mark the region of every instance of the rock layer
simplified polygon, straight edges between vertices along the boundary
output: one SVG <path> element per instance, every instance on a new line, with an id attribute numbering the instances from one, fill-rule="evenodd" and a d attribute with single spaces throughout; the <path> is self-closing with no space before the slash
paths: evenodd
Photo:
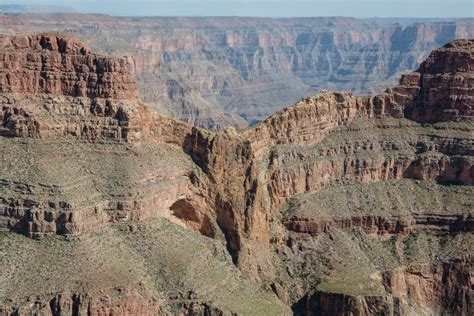
<path id="1" fill-rule="evenodd" d="M 384 284 L 387 288 L 388 292 L 397 296 L 354 296 L 338 293 L 319 292 L 304 297 L 294 309 L 295 315 L 335 315 L 344 314 L 373 315 L 402 315 L 418 313 L 429 314 L 446 314 L 469 315 L 472 309 L 470 301 L 472 296 L 470 288 L 471 281 L 466 273 L 472 266 L 472 260 L 463 259 L 450 262 L 410 268 L 406 270 L 400 269 L 383 273 Z M 404 306 L 407 302 L 416 305 L 426 307 L 415 312 Z M 442 282 L 443 286 L 439 287 Z"/>
<path id="2" fill-rule="evenodd" d="M 122 18 L 100 15 L 62 14 L 46 15 L 18 14 L 8 16 L 11 22 L 18 24 L 17 29 L 24 32 L 52 31 L 67 32 L 73 36 L 77 36 L 102 52 L 119 56 L 127 55 L 133 68 L 141 98 L 163 113 L 201 127 L 219 129 L 231 126 L 242 128 L 259 121 L 306 95 L 325 89 L 333 91 L 349 91 L 366 95 L 382 92 L 386 87 L 394 85 L 402 73 L 416 69 L 433 49 L 457 38 L 473 38 L 473 19 L 441 20 L 356 19 L 347 17 L 288 19 L 239 18 Z"/>
<path id="3" fill-rule="evenodd" d="M 93 54 L 89 48 L 80 42 L 68 37 L 51 34 L 43 34 L 35 36 L 28 36 L 4 37 L 0 39 L 2 52 L 1 59 L 0 89 L 1 93 L 17 93 L 36 94 L 41 93 L 67 95 L 77 97 L 127 99 L 136 98 L 138 94 L 126 60 L 106 58 Z"/>
<path id="4" fill-rule="evenodd" d="M 471 308 L 472 246 L 468 243 L 461 246 L 461 256 L 433 254 L 434 263 L 409 252 L 412 245 L 402 245 L 426 235 L 439 240 L 437 251 L 446 251 L 441 241 L 445 238 L 461 239 L 472 234 L 472 203 L 470 199 L 474 175 L 472 155 L 472 71 L 474 40 L 459 40 L 434 51 L 416 72 L 403 76 L 398 86 L 374 97 L 357 98 L 347 94 L 324 93 L 303 100 L 294 107 L 275 114 L 253 130 L 245 131 L 270 171 L 265 180 L 273 210 L 279 209 L 283 216 L 276 213 L 275 217 L 285 225 L 285 230 L 274 229 L 271 238 L 277 254 L 282 260 L 276 276 L 283 288 L 275 291 L 280 297 L 293 296 L 295 314 L 308 315 L 353 313 L 362 315 L 437 314 L 452 314 L 469 315 Z M 406 273 L 406 278 L 400 277 L 400 292 L 391 288 L 394 283 L 380 275 L 382 267 L 391 269 L 402 264 L 410 268 L 386 272 L 386 276 Z M 457 279 L 450 285 L 438 279 L 442 275 L 444 280 Z M 385 243 L 387 239 L 395 243 L 392 248 Z M 447 185 L 458 185 L 460 196 L 454 188 Z M 423 181 L 438 185 L 425 187 Z M 264 145 L 269 141 L 274 146 L 270 149 Z M 422 261 L 426 268 L 417 268 Z M 354 264 L 361 269 L 351 269 Z M 268 136 L 262 141 L 261 134 Z"/>
<path id="5" fill-rule="evenodd" d="M 309 314 L 322 310 L 328 313 L 388 314 L 427 311 L 433 302 L 440 302 L 435 311 L 466 314 L 470 311 L 472 215 L 473 158 L 472 69 L 474 41 L 459 40 L 435 51 L 417 72 L 404 76 L 398 86 L 374 97 L 355 97 L 348 93 L 323 93 L 304 99 L 240 134 L 232 128 L 217 133 L 190 126 L 159 115 L 138 99 L 124 60 L 96 56 L 78 42 L 51 34 L 26 37 L 4 38 L 1 52 L 7 61 L 2 70 L 2 148 L 9 148 L 2 156 L 2 178 L 0 182 L 0 228 L 6 231 L 0 240 L 15 263 L 3 262 L 8 293 L 0 295 L 5 313 L 40 311 L 53 314 L 60 309 L 71 312 L 88 309 L 101 313 L 199 313 L 287 314 L 290 310 L 264 289 L 271 290 L 296 313 Z M 72 256 L 81 263 L 70 278 L 41 269 L 45 288 L 25 288 L 11 267 L 19 265 L 23 272 L 33 269 L 23 257 L 41 246 L 59 261 L 55 267 L 63 272 L 61 256 Z M 35 83 L 17 83 L 32 69 Z M 237 295 L 240 306 L 226 300 L 227 290 Z M 421 263 L 432 266 L 422 273 L 415 269 Z M 35 245 L 15 232 L 39 239 Z M 101 258 L 106 245 L 112 259 Z M 425 271 L 432 283 L 417 278 Z M 441 280 L 448 280 L 449 284 L 440 291 Z M 34 72 L 43 68 L 52 69 L 52 73 Z M 16 255 L 9 245 L 23 249 Z M 104 260 L 107 266 L 89 267 Z M 32 296 L 38 298 L 34 307 L 29 303 Z M 354 273 L 351 266 L 366 267 Z M 226 276 L 213 275 L 213 268 Z M 28 47 L 19 45 L 27 37 Z M 90 67 L 92 62 L 106 69 Z M 62 61 L 52 67 L 51 60 Z M 449 96 L 437 94 L 447 90 Z"/>

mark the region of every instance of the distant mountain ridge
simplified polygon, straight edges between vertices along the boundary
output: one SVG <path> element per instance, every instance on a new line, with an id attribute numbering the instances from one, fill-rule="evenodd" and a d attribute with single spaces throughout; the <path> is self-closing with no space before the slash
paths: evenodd
<path id="1" fill-rule="evenodd" d="M 69 6 L 55 5 L 42 5 L 10 4 L 0 5 L 0 10 L 6 13 L 72 13 L 77 12 L 75 9 Z"/>

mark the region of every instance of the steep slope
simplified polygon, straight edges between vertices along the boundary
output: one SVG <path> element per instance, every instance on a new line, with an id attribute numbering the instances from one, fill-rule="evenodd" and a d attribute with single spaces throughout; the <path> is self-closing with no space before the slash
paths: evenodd
<path id="1" fill-rule="evenodd" d="M 244 133 L 250 139 L 264 170 L 263 185 L 267 190 L 273 216 L 270 221 L 271 242 L 277 273 L 272 288 L 283 300 L 293 304 L 294 313 L 300 315 L 317 315 L 354 313 L 363 315 L 444 314 L 469 315 L 472 311 L 472 236 L 474 206 L 472 202 L 474 177 L 473 154 L 473 91 L 474 40 L 458 40 L 434 51 L 416 72 L 403 76 L 398 86 L 376 97 L 366 98 L 337 93 L 322 93 L 306 99 L 268 118 L 260 125 Z"/>
<path id="2" fill-rule="evenodd" d="M 193 131 L 191 127 L 156 114 L 140 101 L 126 61 L 97 55 L 81 43 L 69 37 L 51 34 L 28 36 L 2 37 L 0 87 L 2 104 L 0 140 L 2 144 L 0 192 L 1 268 L 0 313 L 8 315 L 56 314 L 177 314 L 288 314 L 289 310 L 273 296 L 258 289 L 237 270 L 223 244 L 185 230 L 181 226 L 185 226 L 220 239 L 226 239 L 215 219 L 213 191 L 209 189 L 211 180 L 183 149 Z M 204 222 L 199 228 L 192 223 Z M 188 205 L 201 206 L 195 210 Z"/>
<path id="3" fill-rule="evenodd" d="M 21 24 L 20 30 L 29 32 L 50 30 L 69 33 L 85 41 L 96 50 L 118 56 L 130 55 L 141 98 L 160 112 L 198 126 L 215 129 L 222 129 L 226 126 L 233 126 L 239 129 L 259 121 L 306 95 L 325 89 L 332 91 L 347 91 L 364 94 L 380 93 L 387 87 L 395 84 L 402 73 L 416 69 L 431 50 L 457 38 L 473 38 L 473 19 L 446 21 L 400 21 L 401 23 L 338 17 L 329 18 L 279 19 L 238 18 L 119 18 L 110 16 L 84 15 L 77 14 L 25 15 L 7 15 L 11 20 Z"/>
<path id="4" fill-rule="evenodd" d="M 1 38 L 3 62 L 0 72 L 2 111 L 2 160 L 0 236 L 2 280 L 0 296 L 1 311 L 6 314 L 74 314 L 85 311 L 94 314 L 193 314 L 283 315 L 292 313 L 298 315 L 328 314 L 391 315 L 472 314 L 472 290 L 474 153 L 473 86 L 474 40 L 458 40 L 434 51 L 416 72 L 403 76 L 398 86 L 374 97 L 356 97 L 349 93 L 319 93 L 269 117 L 260 124 L 241 133 L 230 127 L 217 134 L 160 116 L 139 100 L 125 61 L 97 55 L 81 43 L 62 35 L 44 34 L 34 36 Z"/>

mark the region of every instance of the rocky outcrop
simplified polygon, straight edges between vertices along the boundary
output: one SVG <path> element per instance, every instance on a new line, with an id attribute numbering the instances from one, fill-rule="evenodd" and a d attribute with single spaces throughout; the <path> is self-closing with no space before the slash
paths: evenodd
<path id="1" fill-rule="evenodd" d="M 472 259 L 461 259 L 448 262 L 383 272 L 383 282 L 387 291 L 385 295 L 360 296 L 341 293 L 333 293 L 321 291 L 306 295 L 293 309 L 295 315 L 335 315 L 346 314 L 369 315 L 405 315 L 409 314 L 430 315 L 434 314 L 439 315 L 445 314 L 470 315 L 472 308 L 470 301 L 472 296 L 470 286 L 470 270 L 472 266 Z"/>
<path id="2" fill-rule="evenodd" d="M 258 151 L 271 148 L 272 145 L 312 144 L 320 141 L 336 128 L 347 124 L 352 121 L 355 117 L 367 104 L 367 100 L 355 97 L 348 93 L 322 93 L 311 97 L 303 99 L 294 106 L 286 109 L 273 115 L 254 128 L 244 132 L 244 135 L 250 139 L 253 143 L 253 147 Z"/>
<path id="3" fill-rule="evenodd" d="M 384 286 L 389 294 L 400 298 L 402 304 L 412 304 L 418 307 L 420 311 L 427 314 L 432 313 L 439 314 L 452 313 L 458 315 L 468 315 L 472 313 L 472 258 L 461 258 L 449 262 L 437 263 L 430 265 L 414 266 L 407 269 L 400 269 L 383 273 Z"/>
<path id="4" fill-rule="evenodd" d="M 263 201 L 263 191 L 258 179 L 258 172 L 254 154 L 249 142 L 232 128 L 228 128 L 223 133 L 211 134 L 196 129 L 188 136 L 184 146 L 185 150 L 209 177 L 208 192 L 212 204 L 211 208 L 215 213 L 215 221 L 224 234 L 228 249 L 235 263 L 250 276 L 258 279 L 260 273 L 271 275 L 270 265 L 268 261 L 269 249 L 269 234 L 267 228 L 268 219 L 265 205 Z M 264 267 L 268 270 L 263 271 Z"/>
<path id="5" fill-rule="evenodd" d="M 113 249 L 127 250 L 132 259 L 122 267 L 110 262 L 109 277 L 135 271 L 129 280 L 146 280 L 156 290 L 149 295 L 139 287 L 131 290 L 103 287 L 96 291 L 62 289 L 40 299 L 38 306 L 25 305 L 23 296 L 5 308 L 26 308 L 25 313 L 40 311 L 53 314 L 59 310 L 92 310 L 98 313 L 157 313 L 162 306 L 158 300 L 161 285 L 179 287 L 179 305 L 166 307 L 184 313 L 222 313 L 209 299 L 199 300 L 193 292 L 184 292 L 183 276 L 167 275 L 160 284 L 150 270 L 157 274 L 176 263 L 194 288 L 206 282 L 230 284 L 235 275 L 219 281 L 202 266 L 189 268 L 189 256 L 202 253 L 193 249 L 197 244 L 181 249 L 187 237 L 225 244 L 225 254 L 255 286 L 272 288 L 287 304 L 302 303 L 298 311 L 303 314 L 319 310 L 329 313 L 396 314 L 415 300 L 421 311 L 429 304 L 409 297 L 422 289 L 404 290 L 398 281 L 403 276 L 380 273 L 403 266 L 414 267 L 417 261 L 403 251 L 414 248 L 409 244 L 397 245 L 422 235 L 415 245 L 430 253 L 430 242 L 438 244 L 427 259 L 429 263 L 447 263 L 466 254 L 464 245 L 473 229 L 471 194 L 474 177 L 472 142 L 472 87 L 467 80 L 471 72 L 473 41 L 456 41 L 436 51 L 418 71 L 402 78 L 400 85 L 374 97 L 357 97 L 347 93 L 321 93 L 305 99 L 241 133 L 230 127 L 221 132 L 211 132 L 163 117 L 138 100 L 126 62 L 95 55 L 78 42 L 54 35 L 6 38 L 2 51 L 4 57 L 0 141 L 7 150 L 2 157 L 0 187 L 0 228 L 47 241 L 37 244 L 47 247 L 49 240 L 60 243 L 68 241 L 45 236 L 64 235 L 79 242 L 101 233 Z M 454 302 L 453 293 L 466 293 L 464 274 L 455 272 L 447 292 L 438 293 L 440 269 L 434 268 L 432 278 L 437 280 L 430 293 L 446 311 L 463 313 L 471 308 L 467 298 Z M 187 229 L 173 233 L 181 242 L 155 241 L 160 231 L 155 226 L 143 233 L 137 226 L 157 218 L 166 219 Z M 351 264 L 371 267 L 359 275 L 359 287 L 347 288 L 337 282 Z M 207 244 L 206 257 L 192 258 L 205 266 L 210 262 L 226 260 L 215 247 Z M 455 100 L 465 101 L 450 103 L 443 97 L 426 97 L 446 86 Z M 312 292 L 323 281 L 341 290 Z M 445 237 L 462 239 L 453 241 L 455 255 L 447 254 Z M 99 292 L 108 289 L 114 298 L 107 302 Z M 401 242 L 385 243 L 378 238 L 401 238 Z M 164 260 L 155 247 L 167 247 Z M 376 260 L 368 257 L 380 250 L 383 254 Z M 446 65 L 440 68 L 430 59 L 444 61 Z M 33 81 L 16 80 L 29 73 Z M 80 248 L 67 253 L 87 255 Z M 234 284 L 222 289 L 233 291 L 240 288 Z M 406 275 L 408 289 L 416 284 Z M 68 286 L 75 288 L 79 281 L 74 278 Z M 463 271 L 472 264 L 468 261 L 459 269 Z M 171 294 L 163 299 L 169 303 L 175 295 Z M 454 107 L 457 115 L 445 116 Z M 111 241 L 121 237 L 120 247 Z M 306 208 L 292 207 L 300 201 Z M 13 284 L 14 272 L 6 276 Z M 256 39 L 251 36 L 246 39 L 251 45 Z M 364 288 L 374 280 L 376 286 Z M 396 184 L 378 187 L 391 181 Z M 92 254 L 103 253 L 94 248 Z M 253 296 L 247 292 L 246 301 Z"/>
<path id="6" fill-rule="evenodd" d="M 388 296 L 353 296 L 341 293 L 334 293 L 318 292 L 314 294 L 305 296 L 293 309 L 295 315 L 306 315 L 310 316 L 323 315 L 350 315 L 352 314 L 364 316 L 369 315 L 403 315 L 404 312 L 400 305 L 399 299 Z"/>
<path id="7" fill-rule="evenodd" d="M 408 216 L 374 216 L 376 215 L 364 216 L 360 215 L 345 219 L 325 219 L 323 218 L 313 219 L 293 217 L 286 220 L 285 225 L 288 230 L 293 232 L 300 233 L 309 234 L 316 237 L 324 233 L 329 233 L 333 229 L 353 230 L 359 228 L 370 234 L 376 234 L 385 236 L 390 235 L 407 235 L 414 231 L 427 231 L 431 234 L 453 234 L 461 232 L 470 232 L 474 231 L 474 215 L 470 214 L 466 215 L 462 214 L 451 215 L 439 214 L 415 214 Z"/>
<path id="8" fill-rule="evenodd" d="M 155 299 L 143 284 L 133 284 L 126 288 L 121 288 L 103 289 L 99 293 L 79 294 L 67 294 L 69 293 L 58 294 L 49 298 L 37 296 L 28 298 L 29 304 L 19 308 L 10 307 L 1 307 L 0 312 L 5 315 L 29 315 L 33 314 L 50 315 L 77 315 L 81 314 L 96 315 L 124 315 L 128 314 L 145 315 L 155 315 L 161 312 L 160 302 Z"/>
<path id="9" fill-rule="evenodd" d="M 160 152 L 160 145 L 150 145 L 154 143 L 181 147 L 191 127 L 154 113 L 149 107 L 137 99 L 137 92 L 126 60 L 95 55 L 82 43 L 72 38 L 50 34 L 29 36 L 3 37 L 0 52 L 3 57 L 1 94 L 0 133 L 3 146 L 10 148 L 10 159 L 4 155 L 5 165 L 15 159 L 15 153 L 20 157 L 25 155 L 17 138 L 37 139 L 28 145 L 36 150 L 28 156 L 45 162 L 37 166 L 31 176 L 57 174 L 46 183 L 42 180 L 16 179 L 18 173 L 12 171 L 23 168 L 15 164 L 4 170 L 0 185 L 2 192 L 1 203 L 0 228 L 20 232 L 32 238 L 39 238 L 49 235 L 75 235 L 99 229 L 108 223 L 129 220 L 133 221 L 156 217 L 171 217 L 170 208 L 178 198 L 184 195 L 192 196 L 195 191 L 187 182 L 192 169 L 186 167 L 186 162 L 178 168 L 170 161 L 165 164 L 163 154 L 154 162 L 155 153 L 142 147 L 135 149 L 124 147 L 123 143 L 138 145 L 144 142 Z M 72 177 L 64 181 L 58 180 L 61 176 L 56 173 L 54 152 L 63 147 L 61 155 L 62 163 Z M 92 157 L 120 166 L 120 170 L 110 169 L 91 162 Z M 81 141 L 96 143 L 113 142 L 116 146 L 98 145 L 86 146 Z M 76 147 L 89 154 L 84 159 L 76 160 L 80 155 Z M 174 159 L 184 158 L 184 153 L 170 149 L 177 154 Z M 130 167 L 141 160 L 143 168 Z M 84 177 L 84 171 L 76 170 L 79 165 L 90 175 Z M 124 175 L 124 181 L 114 179 L 119 174 Z M 98 174 L 99 182 L 90 179 Z M 167 181 L 167 190 L 162 189 Z"/>
<path id="10" fill-rule="evenodd" d="M 328 186 L 352 181 L 363 182 L 406 178 L 421 179 L 429 179 L 444 183 L 472 184 L 474 170 L 468 149 L 472 140 L 468 132 L 464 137 L 454 138 L 434 134 L 393 138 L 393 132 L 418 128 L 409 121 L 379 123 L 375 126 L 369 128 L 370 122 L 382 122 L 373 119 L 394 118 L 406 118 L 417 121 L 419 119 L 413 111 L 417 104 L 432 108 L 430 121 L 443 122 L 447 119 L 452 120 L 472 120 L 472 103 L 473 85 L 469 83 L 471 71 L 473 41 L 461 40 L 452 43 L 432 53 L 426 64 L 430 64 L 430 59 L 443 60 L 454 60 L 459 56 L 459 63 L 445 61 L 453 68 L 442 68 L 445 72 L 432 75 L 433 70 L 424 64 L 417 72 L 402 77 L 400 85 L 378 96 L 365 98 L 339 93 L 322 93 L 302 100 L 294 106 L 273 115 L 254 128 L 244 132 L 245 136 L 251 140 L 258 157 L 268 157 L 270 173 L 268 187 L 276 208 L 295 194 L 311 191 L 315 191 Z M 449 103 L 446 99 L 426 98 L 427 91 L 445 91 L 458 91 L 449 94 L 449 99 L 456 100 L 465 100 L 460 103 Z M 347 133 L 357 133 L 356 139 L 339 140 L 343 134 L 342 129 Z M 447 90 L 436 81 L 433 76 L 447 78 L 445 82 L 450 84 Z M 391 137 L 373 137 L 363 133 L 387 134 Z M 462 111 L 452 111 L 456 104 L 462 104 Z M 269 144 L 280 149 L 269 151 Z M 458 113 L 454 116 L 445 116 L 447 112 Z M 311 146 L 310 150 L 301 146 Z"/>
<path id="11" fill-rule="evenodd" d="M 43 138 L 60 138 L 68 136 L 92 140 L 106 139 L 130 142 L 138 142 L 145 139 L 152 139 L 181 145 L 190 127 L 153 113 L 151 109 L 138 100 L 135 84 L 126 60 L 101 56 L 92 53 L 90 49 L 80 42 L 66 36 L 49 34 L 31 36 L 1 37 L 2 64 L 0 76 L 1 80 L 0 90 L 3 94 L 1 99 L 2 111 L 0 117 L 2 123 L 0 134 L 4 136 Z"/>
<path id="12" fill-rule="evenodd" d="M 2 37 L 0 40 L 2 53 L 0 57 L 1 64 L 0 83 L 0 92 L 4 93 L 31 94 L 43 93 L 65 95 L 76 97 L 127 99 L 135 99 L 138 94 L 126 60 L 103 57 L 93 54 L 89 48 L 77 40 L 64 36 L 60 36 L 53 34 L 40 34 L 42 35 L 30 36 Z"/>
<path id="13" fill-rule="evenodd" d="M 442 240 L 472 234 L 472 205 L 469 201 L 474 177 L 472 161 L 472 86 L 470 82 L 474 41 L 461 39 L 434 51 L 427 60 L 416 72 L 403 76 L 398 86 L 374 97 L 354 97 L 349 94 L 322 93 L 302 100 L 295 107 L 279 112 L 244 134 L 250 139 L 267 174 L 264 180 L 274 213 L 273 219 L 285 225 L 285 231 L 272 223 L 271 241 L 281 265 L 276 279 L 281 288 L 274 292 L 294 302 L 293 311 L 301 315 L 317 315 L 353 313 L 362 315 L 439 314 L 469 314 L 471 307 L 469 278 L 472 263 L 467 252 L 446 259 L 437 254 L 425 262 L 421 273 L 417 267 L 422 258 L 412 259 L 414 253 L 406 253 L 413 245 L 399 246 L 423 235 Z M 395 293 L 383 277 L 377 275 L 386 267 L 409 265 L 399 269 L 411 275 L 397 285 L 405 290 Z M 422 190 L 405 184 L 414 179 L 436 183 L 440 187 L 427 187 Z M 459 280 L 451 286 L 440 286 L 438 275 Z M 368 273 L 365 278 L 353 280 L 352 274 Z M 463 187 L 457 196 L 449 185 Z M 461 245 L 450 245 L 445 248 L 467 247 L 468 241 Z M 389 247 L 382 240 L 392 240 L 395 244 Z M 411 292 L 416 298 L 407 298 Z"/>
<path id="14" fill-rule="evenodd" d="M 473 114 L 472 106 L 473 84 L 471 76 L 472 70 L 472 40 L 466 39 L 452 42 L 439 49 L 432 52 L 426 61 L 424 61 L 416 72 L 402 76 L 399 86 L 388 90 L 384 93 L 374 98 L 374 103 L 379 103 L 389 108 L 404 112 L 404 116 L 415 121 L 429 123 L 472 118 Z"/>
<path id="15" fill-rule="evenodd" d="M 324 138 L 330 130 L 340 126 L 347 125 L 357 116 L 364 115 L 370 118 L 387 116 L 398 117 L 405 117 L 417 121 L 433 123 L 473 117 L 472 107 L 473 85 L 471 74 L 473 70 L 473 54 L 472 50 L 474 40 L 458 40 L 432 52 L 428 58 L 416 72 L 402 76 L 398 86 L 372 98 L 355 97 L 348 93 L 321 93 L 311 97 L 303 99 L 292 107 L 277 113 L 268 118 L 259 126 L 249 132 L 248 137 L 258 142 L 256 135 L 263 133 L 274 144 L 308 144 L 317 142 Z"/>
<path id="16" fill-rule="evenodd" d="M 260 251 L 268 253 L 268 233 L 264 229 L 267 219 L 262 205 L 254 201 L 260 201 L 261 189 L 257 183 L 253 152 L 248 141 L 231 129 L 224 133 L 216 134 L 194 128 L 154 113 L 148 106 L 135 99 L 135 89 L 124 85 L 121 94 L 130 98 L 122 100 L 120 94 L 106 93 L 102 95 L 80 92 L 74 96 L 69 90 L 53 91 L 45 90 L 37 91 L 26 86 L 21 95 L 12 83 L 3 95 L 2 136 L 36 138 L 43 148 L 54 146 L 52 140 L 66 139 L 72 142 L 79 140 L 98 142 L 110 141 L 131 143 L 137 146 L 142 144 L 165 143 L 183 148 L 181 155 L 188 154 L 204 173 L 204 177 L 187 164 L 182 171 L 163 161 L 149 161 L 154 152 L 137 150 L 130 152 L 110 149 L 113 155 L 105 153 L 101 158 L 123 166 L 128 181 L 121 185 L 110 185 L 106 183 L 93 186 L 91 200 L 98 200 L 90 203 L 71 189 L 82 184 L 63 183 L 57 186 L 3 180 L 2 185 L 6 195 L 1 202 L 3 213 L 0 228 L 23 233 L 32 238 L 39 238 L 49 235 L 76 235 L 95 230 L 111 222 L 142 220 L 155 217 L 164 217 L 177 219 L 179 223 L 210 237 L 224 239 L 234 262 L 258 279 L 258 271 L 269 262 L 256 263 L 258 258 L 268 259 L 268 255 L 259 257 L 252 256 Z M 47 55 L 52 50 L 65 61 L 77 53 L 96 58 L 77 41 L 67 42 L 60 36 L 40 35 L 27 38 L 29 43 L 33 39 L 54 44 L 36 47 L 34 43 L 24 49 L 40 55 Z M 84 68 L 77 65 L 70 69 L 70 78 L 78 78 L 76 84 L 80 84 Z M 93 167 L 92 174 L 99 174 L 105 179 L 114 178 L 116 170 L 104 171 Z M 9 51 L 24 37 L 7 38 L 4 50 Z M 28 61 L 19 59 L 17 69 L 29 68 Z M 129 169 L 140 160 L 149 168 Z M 41 172 L 51 172 L 52 164 L 41 165 Z M 48 58 L 42 58 L 39 68 L 48 68 Z M 62 77 L 61 69 L 52 69 L 53 77 Z M 118 60 L 103 58 L 104 64 L 114 64 Z M 74 157 L 64 154 L 68 159 L 74 168 Z M 123 77 L 130 78 L 130 72 L 123 70 Z M 170 183 L 165 189 L 161 184 L 166 181 Z M 95 77 L 95 72 L 89 68 L 91 77 Z M 18 145 L 12 140 L 12 151 Z M 79 59 L 79 62 L 87 63 L 89 59 Z M 113 158 L 116 153 L 120 158 Z M 89 155 L 95 155 L 94 150 Z"/>
<path id="17" fill-rule="evenodd" d="M 284 164 L 278 164 L 272 165 L 272 171 L 269 186 L 269 192 L 276 206 L 286 202 L 293 196 L 301 193 L 315 191 L 336 185 L 357 182 L 365 183 L 369 182 L 408 178 L 415 179 L 432 180 L 444 183 L 472 184 L 473 162 L 468 158 L 451 157 L 435 155 L 418 157 L 414 155 L 406 157 L 404 152 L 399 156 L 384 158 L 379 157 L 379 153 L 368 150 L 364 153 L 374 156 L 363 159 L 348 157 L 341 157 L 344 159 L 329 159 L 317 161 L 310 161 L 311 157 L 304 157 L 295 159 Z M 389 154 L 400 154 L 397 152 Z"/>
<path id="18" fill-rule="evenodd" d="M 155 298 L 146 288 L 143 283 L 137 283 L 124 288 L 120 288 L 104 289 L 97 293 L 78 294 L 64 293 L 48 297 L 37 296 L 28 298 L 29 306 L 25 305 L 19 308 L 13 307 L 0 307 L 0 312 L 4 315 L 14 315 L 25 316 L 34 314 L 49 315 L 78 315 L 82 314 L 91 315 L 142 315 L 146 316 L 159 315 L 223 315 L 224 311 L 206 302 L 190 299 L 186 302 L 175 302 L 169 303 Z M 175 313 L 170 313 L 172 309 Z"/>
<path id="19" fill-rule="evenodd" d="M 62 235 L 73 236 L 97 230 L 110 223 L 128 221 L 134 222 L 154 218 L 171 218 L 174 202 L 184 196 L 194 196 L 197 192 L 188 182 L 186 173 L 192 172 L 185 160 L 179 168 L 163 161 L 151 162 L 156 156 L 139 150 L 127 155 L 127 149 L 123 151 L 117 150 L 109 154 L 103 152 L 95 157 L 99 153 L 82 148 L 87 154 L 124 168 L 120 172 L 95 168 L 87 162 L 80 165 L 91 175 L 99 175 L 105 179 L 104 183 L 93 183 L 82 174 L 74 170 L 74 154 L 64 154 L 63 163 L 73 169 L 69 172 L 77 177 L 75 181 L 71 179 L 62 183 L 57 181 L 50 186 L 42 183 L 13 181 L 2 179 L 0 186 L 2 194 L 0 201 L 0 229 L 14 231 L 36 239 L 52 235 Z M 145 170 L 132 170 L 126 165 L 136 160 L 147 166 Z M 45 174 L 54 172 L 55 163 L 44 164 L 38 172 Z M 115 173 L 121 173 L 129 178 L 121 184 Z M 2 142 L 10 147 L 12 151 L 16 151 L 18 144 Z M 43 143 L 46 149 L 53 150 L 55 143 Z M 142 158 L 134 158 L 139 154 Z M 72 146 L 67 146 L 73 151 Z M 8 179 L 9 175 L 3 175 Z"/>

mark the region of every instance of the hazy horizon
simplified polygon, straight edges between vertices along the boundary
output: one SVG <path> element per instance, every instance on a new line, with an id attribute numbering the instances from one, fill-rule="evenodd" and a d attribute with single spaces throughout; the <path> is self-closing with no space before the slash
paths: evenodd
<path id="1" fill-rule="evenodd" d="M 345 0 L 293 0 L 258 0 L 254 1 L 248 0 L 179 0 L 175 1 L 165 0 L 140 0 L 136 1 L 124 0 L 104 0 L 99 2 L 87 0 L 21 0 L 11 1 L 7 0 L 2 2 L 2 5 L 52 5 L 69 7 L 80 13 L 91 13 L 108 14 L 116 16 L 128 16 L 211 17 L 227 16 L 246 17 L 258 17 L 279 18 L 340 16 L 362 18 L 378 17 L 387 18 L 472 18 L 474 14 L 474 3 L 470 0 L 459 0 L 453 1 L 446 7 L 446 1 L 434 0 L 402 0 L 398 1 L 386 0 L 349 1 Z"/>

